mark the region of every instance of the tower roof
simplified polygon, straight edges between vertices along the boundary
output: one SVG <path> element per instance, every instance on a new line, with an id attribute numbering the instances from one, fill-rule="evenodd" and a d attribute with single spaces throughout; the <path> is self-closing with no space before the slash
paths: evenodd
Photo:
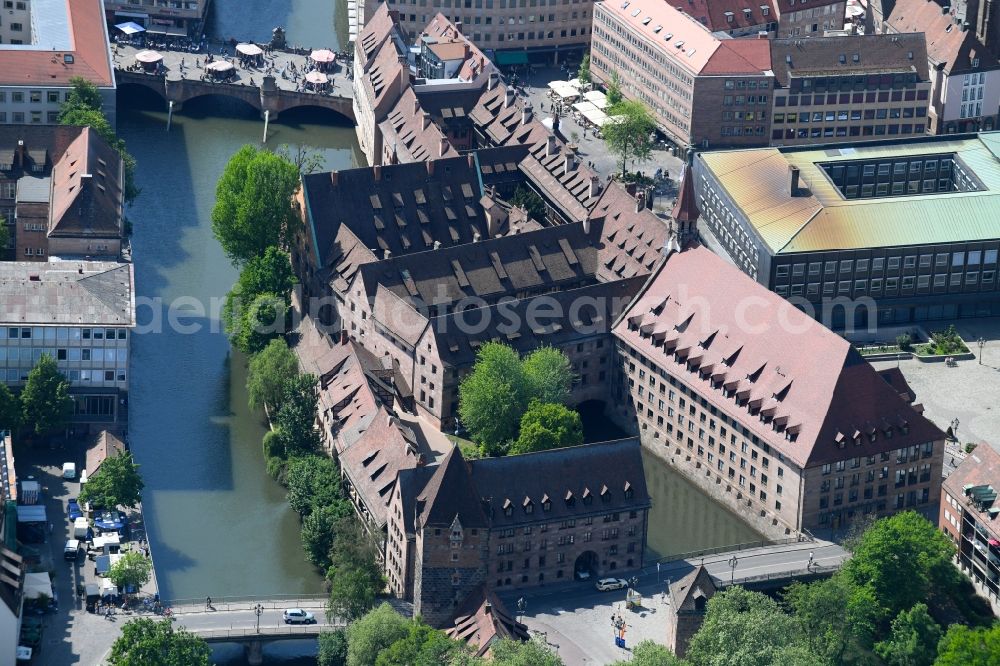
<path id="1" fill-rule="evenodd" d="M 488 526 L 483 512 L 480 500 L 474 488 L 469 470 L 459 449 L 456 445 L 444 458 L 418 498 L 418 527 L 429 525 L 450 526 L 457 516 L 463 527 L 479 528 Z"/>
<path id="2" fill-rule="evenodd" d="M 697 205 L 694 189 L 694 180 L 691 176 L 691 166 L 689 162 L 685 162 L 682 173 L 682 179 L 679 187 L 679 191 L 672 210 L 671 215 L 673 219 L 679 222 L 692 222 L 697 220 L 700 214 Z"/>

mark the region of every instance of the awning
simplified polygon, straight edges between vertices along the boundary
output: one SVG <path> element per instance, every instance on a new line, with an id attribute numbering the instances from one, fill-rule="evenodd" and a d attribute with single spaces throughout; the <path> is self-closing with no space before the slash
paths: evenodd
<path id="1" fill-rule="evenodd" d="M 187 33 L 185 29 L 173 26 L 151 25 L 146 28 L 146 32 L 153 34 L 161 34 L 175 36 L 187 36 Z"/>
<path id="2" fill-rule="evenodd" d="M 127 35 L 129 35 L 144 32 L 146 28 L 131 21 L 115 25 L 115 28 Z"/>
<path id="3" fill-rule="evenodd" d="M 24 577 L 23 594 L 26 599 L 34 599 L 44 596 L 51 599 L 53 596 L 51 581 L 48 573 L 42 572 L 40 573 L 26 573 Z"/>
<path id="4" fill-rule="evenodd" d="M 22 523 L 43 522 L 47 522 L 46 510 L 44 505 L 19 505 L 16 510 L 17 512 L 17 522 Z"/>
<path id="5" fill-rule="evenodd" d="M 519 65 L 528 64 L 528 54 L 524 51 L 500 51 L 502 52 L 497 52 L 495 56 L 496 64 L 503 66 L 510 65 Z"/>
<path id="6" fill-rule="evenodd" d="M 115 10 L 115 16 L 143 19 L 149 19 L 149 13 L 134 12 L 119 10 Z"/>

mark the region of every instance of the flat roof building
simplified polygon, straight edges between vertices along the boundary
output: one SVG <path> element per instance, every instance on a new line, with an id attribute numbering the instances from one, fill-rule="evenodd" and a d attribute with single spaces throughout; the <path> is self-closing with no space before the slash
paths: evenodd
<path id="1" fill-rule="evenodd" d="M 103 111 L 114 128 L 116 117 L 116 87 L 102 0 L 26 0 L 15 5 L 25 7 L 10 12 L 24 15 L 20 18 L 7 16 L 8 9 L 0 19 L 0 124 L 57 124 L 60 105 L 68 98 L 72 78 L 81 77 L 97 86 L 101 94 Z"/>
<path id="2" fill-rule="evenodd" d="M 917 138 L 892 142 L 823 147 L 773 148 L 700 153 L 695 160 L 696 189 L 703 223 L 711 229 L 741 270 L 763 285 L 812 309 L 834 328 L 1000 314 L 996 274 L 1000 236 L 1000 132 L 975 135 Z"/>

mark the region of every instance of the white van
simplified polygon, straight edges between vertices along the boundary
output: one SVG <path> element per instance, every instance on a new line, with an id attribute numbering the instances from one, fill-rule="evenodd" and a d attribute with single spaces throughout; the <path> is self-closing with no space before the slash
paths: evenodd
<path id="1" fill-rule="evenodd" d="M 65 479 L 75 479 L 77 474 L 76 464 L 72 462 L 65 462 L 62 467 L 62 477 Z"/>

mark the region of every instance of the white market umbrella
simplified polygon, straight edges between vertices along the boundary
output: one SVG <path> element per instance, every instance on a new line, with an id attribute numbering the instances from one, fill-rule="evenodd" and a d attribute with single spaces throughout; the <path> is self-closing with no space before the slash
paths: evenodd
<path id="1" fill-rule="evenodd" d="M 312 52 L 310 57 L 314 62 L 321 63 L 330 63 L 334 61 L 336 56 L 333 52 L 327 49 L 320 49 Z"/>
<path id="2" fill-rule="evenodd" d="M 258 56 L 263 54 L 263 49 L 255 44 L 247 43 L 241 43 L 236 46 L 236 51 L 248 56 Z"/>
<path id="3" fill-rule="evenodd" d="M 150 64 L 162 61 L 163 57 L 162 55 L 155 51 L 149 50 L 139 51 L 135 56 L 135 60 L 142 63 Z"/>

